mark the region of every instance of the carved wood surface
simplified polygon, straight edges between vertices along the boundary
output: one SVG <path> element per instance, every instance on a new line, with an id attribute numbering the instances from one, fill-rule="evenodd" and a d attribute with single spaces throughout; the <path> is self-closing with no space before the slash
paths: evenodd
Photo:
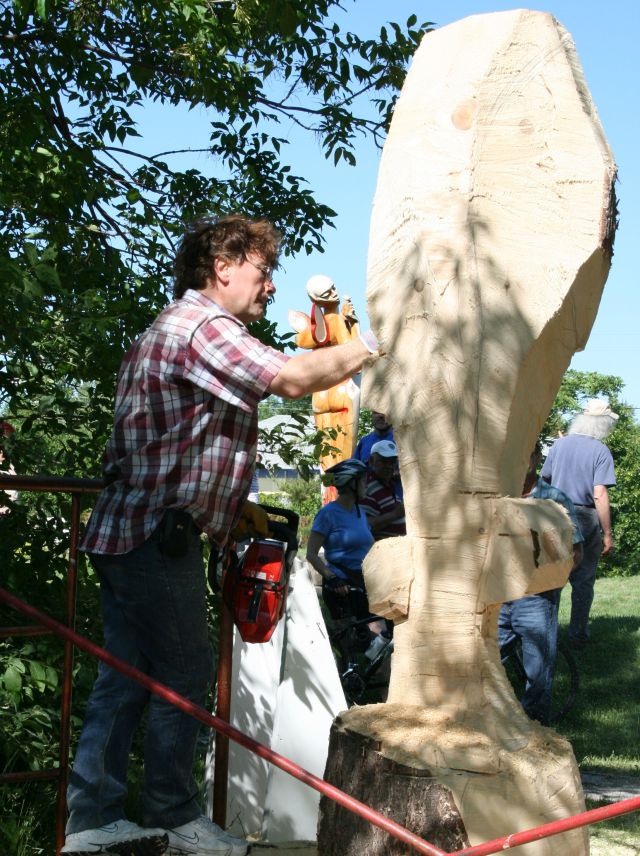
<path id="1" fill-rule="evenodd" d="M 556 503 L 519 500 L 529 455 L 573 353 L 587 342 L 610 265 L 615 221 L 615 165 L 585 83 L 571 37 L 550 14 L 520 10 L 471 17 L 426 36 L 416 55 L 398 103 L 382 157 L 371 225 L 368 276 L 368 314 L 386 355 L 362 379 L 366 406 L 385 413 L 394 425 L 405 498 L 408 536 L 377 543 L 364 564 L 371 607 L 397 622 L 388 704 L 349 710 L 343 727 L 379 742 L 379 753 L 399 763 L 430 771 L 452 791 L 472 844 L 575 813 L 585 806 L 576 764 L 569 744 L 526 718 L 503 673 L 496 643 L 497 616 L 501 602 L 564 584 L 571 564 L 571 527 Z M 579 831 L 522 847 L 523 856 L 581 856 L 588 852 L 587 833 Z"/>

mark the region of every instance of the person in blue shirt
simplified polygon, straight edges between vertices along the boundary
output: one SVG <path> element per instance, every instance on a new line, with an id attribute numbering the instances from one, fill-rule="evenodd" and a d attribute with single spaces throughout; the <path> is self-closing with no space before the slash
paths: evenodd
<path id="1" fill-rule="evenodd" d="M 390 441 L 394 441 L 393 429 L 385 414 L 376 411 L 372 411 L 372 422 L 374 430 L 370 433 L 365 435 L 358 441 L 353 457 L 367 464 L 370 458 L 372 446 L 376 443 L 383 440 Z"/>
<path id="2" fill-rule="evenodd" d="M 581 648 L 589 642 L 589 616 L 594 597 L 597 566 L 601 555 L 605 555 L 613 549 L 613 538 L 608 488 L 616 484 L 613 457 L 603 441 L 614 428 L 618 419 L 606 399 L 595 398 L 587 401 L 582 411 L 571 423 L 568 434 L 558 439 L 551 448 L 541 471 L 541 478 L 559 488 L 568 495 L 576 507 L 578 519 L 584 539 L 584 553 L 581 562 L 572 570 L 569 581 L 572 588 L 569 630 L 569 641 L 575 647 Z"/>
<path id="3" fill-rule="evenodd" d="M 322 577 L 322 595 L 333 620 L 350 617 L 365 618 L 370 615 L 362 570 L 362 563 L 374 541 L 366 516 L 360 505 L 366 494 L 368 467 L 359 460 L 347 459 L 325 470 L 338 492 L 338 498 L 322 507 L 314 519 L 309 537 L 306 556 L 307 560 Z M 386 624 L 382 621 L 372 621 L 368 626 L 371 631 L 376 634 L 386 630 Z"/>
<path id="4" fill-rule="evenodd" d="M 521 639 L 523 664 L 526 676 L 525 690 L 521 702 L 527 715 L 545 725 L 549 724 L 551 714 L 552 692 L 557 646 L 558 622 L 558 611 L 561 589 L 554 589 L 504 603 L 499 614 L 498 639 L 500 650 L 504 649 L 515 639 Z M 582 546 L 583 538 L 573 502 L 560 490 L 541 479 L 537 480 L 537 470 L 542 458 L 541 446 L 538 442 L 531 456 L 523 491 L 524 497 L 554 501 L 564 506 L 574 526 L 573 544 L 574 550 L 574 568 L 582 559 Z"/>

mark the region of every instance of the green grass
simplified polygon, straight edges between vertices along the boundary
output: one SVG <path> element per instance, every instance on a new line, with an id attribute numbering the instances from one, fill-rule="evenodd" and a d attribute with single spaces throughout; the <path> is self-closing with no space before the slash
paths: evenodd
<path id="1" fill-rule="evenodd" d="M 557 730 L 571 741 L 581 769 L 594 768 L 607 772 L 640 776 L 640 577 L 625 578 L 598 579 L 591 615 L 591 639 L 587 647 L 574 653 L 580 673 L 580 691 L 574 706 Z M 565 634 L 570 608 L 570 585 L 563 592 L 560 610 L 560 632 Z"/>
<path id="2" fill-rule="evenodd" d="M 640 812 L 636 811 L 590 826 L 590 836 L 595 839 L 602 839 L 624 845 L 637 847 L 640 842 Z M 587 799 L 586 804 L 588 810 L 601 807 L 607 802 L 594 802 Z"/>

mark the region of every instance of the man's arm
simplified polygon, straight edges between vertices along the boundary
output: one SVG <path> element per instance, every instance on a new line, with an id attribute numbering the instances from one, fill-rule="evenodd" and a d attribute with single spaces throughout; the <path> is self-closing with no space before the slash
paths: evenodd
<path id="1" fill-rule="evenodd" d="M 603 534 L 603 549 L 602 554 L 605 555 L 610 552 L 613 547 L 613 540 L 611 522 L 610 505 L 607 486 L 603 485 L 594 485 L 594 498 L 596 510 Z"/>
<path id="2" fill-rule="evenodd" d="M 392 509 L 376 516 L 368 513 L 367 507 L 363 505 L 364 510 L 367 515 L 367 519 L 370 529 L 374 533 L 385 527 L 386 525 L 404 517 L 405 513 L 403 502 L 397 502 Z"/>
<path id="3" fill-rule="evenodd" d="M 272 381 L 269 387 L 269 392 L 286 398 L 297 399 L 314 392 L 330 388 L 359 372 L 367 358 L 371 358 L 372 354 L 359 338 L 345 344 L 323 348 L 295 355 L 286 363 Z"/>

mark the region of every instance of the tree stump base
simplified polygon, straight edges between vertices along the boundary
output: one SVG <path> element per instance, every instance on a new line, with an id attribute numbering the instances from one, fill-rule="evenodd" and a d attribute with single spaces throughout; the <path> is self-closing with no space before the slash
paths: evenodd
<path id="1" fill-rule="evenodd" d="M 469 843 L 463 822 L 450 790 L 435 780 L 431 771 L 406 766 L 381 755 L 378 741 L 346 729 L 338 716 L 331 729 L 325 780 L 357 798 L 385 816 L 404 826 L 430 843 L 448 852 L 468 847 Z M 411 847 L 323 796 L 320 803 L 320 816 L 318 830 L 318 852 L 326 856 L 398 856 L 415 852 Z"/>

